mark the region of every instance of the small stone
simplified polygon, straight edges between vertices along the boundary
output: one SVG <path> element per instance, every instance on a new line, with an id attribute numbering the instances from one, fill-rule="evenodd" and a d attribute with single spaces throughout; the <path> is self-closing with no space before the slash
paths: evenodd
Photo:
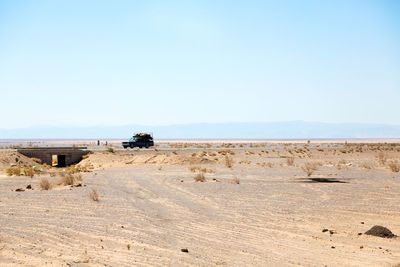
<path id="1" fill-rule="evenodd" d="M 362 233 L 358 233 L 359 236 L 363 234 Z"/>
<path id="2" fill-rule="evenodd" d="M 335 231 L 331 230 L 329 230 L 329 232 L 331 235 L 335 233 Z"/>
<path id="3" fill-rule="evenodd" d="M 31 183 L 30 185 L 29 183 L 26 187 L 26 189 L 32 189 Z"/>
<path id="4" fill-rule="evenodd" d="M 183 248 L 182 247 L 181 252 L 188 253 L 189 252 L 187 248 Z"/>
<path id="5" fill-rule="evenodd" d="M 332 249 L 336 248 L 334 247 L 336 246 L 331 246 Z"/>
<path id="6" fill-rule="evenodd" d="M 365 246 L 360 246 L 360 249 L 363 249 L 364 247 Z"/>
<path id="7" fill-rule="evenodd" d="M 18 192 L 22 192 L 26 190 L 22 188 L 18 188 L 14 191 Z"/>
<path id="8" fill-rule="evenodd" d="M 322 232 L 325 232 L 329 231 L 329 230 L 325 228 L 325 229 L 322 230 Z"/>
<path id="9" fill-rule="evenodd" d="M 364 224 L 364 222 L 361 222 L 361 224 Z"/>

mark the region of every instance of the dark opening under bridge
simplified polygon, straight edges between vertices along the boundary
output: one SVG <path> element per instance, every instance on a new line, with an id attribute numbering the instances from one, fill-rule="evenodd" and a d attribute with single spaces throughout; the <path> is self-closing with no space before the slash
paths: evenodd
<path id="1" fill-rule="evenodd" d="M 28 157 L 33 158 L 39 158 L 42 162 L 52 166 L 64 167 L 70 165 L 78 163 L 82 160 L 82 156 L 91 152 L 85 147 L 36 147 L 34 148 L 27 147 L 23 148 L 20 148 L 16 151 Z"/>

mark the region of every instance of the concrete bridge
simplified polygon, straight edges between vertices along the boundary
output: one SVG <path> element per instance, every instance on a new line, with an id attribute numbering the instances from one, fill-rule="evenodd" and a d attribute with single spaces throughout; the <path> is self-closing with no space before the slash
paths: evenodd
<path id="1" fill-rule="evenodd" d="M 16 151 L 28 157 L 33 158 L 39 158 L 42 162 L 47 164 L 51 166 L 63 167 L 74 164 L 78 163 L 82 160 L 82 156 L 91 152 L 85 147 L 38 147 L 34 148 L 21 148 Z"/>

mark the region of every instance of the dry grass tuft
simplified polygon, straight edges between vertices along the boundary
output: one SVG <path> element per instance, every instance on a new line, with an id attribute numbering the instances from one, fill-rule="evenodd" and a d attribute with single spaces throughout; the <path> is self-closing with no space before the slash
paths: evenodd
<path id="1" fill-rule="evenodd" d="M 317 165 L 313 163 L 307 162 L 306 162 L 304 166 L 302 168 L 303 171 L 306 172 L 306 173 L 308 177 L 312 175 L 315 170 L 317 169 Z"/>
<path id="2" fill-rule="evenodd" d="M 23 172 L 24 172 L 24 176 L 28 176 L 32 178 L 33 177 L 35 173 L 34 169 L 30 166 L 25 166 Z"/>
<path id="3" fill-rule="evenodd" d="M 232 168 L 233 166 L 233 159 L 227 155 L 225 157 L 225 166 L 229 168 Z"/>
<path id="4" fill-rule="evenodd" d="M 377 158 L 379 163 L 383 165 L 385 164 L 387 160 L 387 156 L 384 152 L 380 152 L 379 154 L 378 152 Z"/>
<path id="5" fill-rule="evenodd" d="M 203 173 L 199 173 L 194 177 L 194 181 L 197 182 L 206 182 L 206 179 Z"/>
<path id="6" fill-rule="evenodd" d="M 47 190 L 51 189 L 52 185 L 51 184 L 47 178 L 42 178 L 40 182 L 40 188 L 43 190 Z"/>
<path id="7" fill-rule="evenodd" d="M 287 159 L 286 157 L 286 162 L 288 166 L 294 166 L 294 157 L 288 157 Z"/>
<path id="8" fill-rule="evenodd" d="M 238 177 L 234 177 L 232 181 L 229 183 L 234 184 L 240 184 L 240 179 Z"/>
<path id="9" fill-rule="evenodd" d="M 99 196 L 96 190 L 94 189 L 92 189 L 89 194 L 89 198 L 93 200 L 94 201 L 99 201 Z"/>
<path id="10" fill-rule="evenodd" d="M 59 182 L 59 184 L 65 185 L 73 185 L 75 181 L 82 181 L 82 175 L 80 174 L 75 174 L 72 172 L 67 172 L 65 173 L 61 173 L 61 178 Z"/>
<path id="11" fill-rule="evenodd" d="M 20 176 L 21 174 L 21 168 L 18 164 L 18 166 L 14 166 L 9 168 L 6 170 L 7 176 L 11 176 L 15 175 L 16 176 Z"/>
<path id="12" fill-rule="evenodd" d="M 361 166 L 361 168 L 366 169 L 372 169 L 372 164 L 364 162 Z"/>
<path id="13" fill-rule="evenodd" d="M 395 161 L 391 161 L 389 164 L 389 168 L 394 172 L 399 172 L 400 170 L 400 165 L 398 161 L 397 160 Z"/>

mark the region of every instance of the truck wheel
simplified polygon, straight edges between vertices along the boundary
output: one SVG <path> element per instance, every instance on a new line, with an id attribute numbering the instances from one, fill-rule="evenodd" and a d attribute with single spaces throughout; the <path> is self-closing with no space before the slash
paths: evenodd
<path id="1" fill-rule="evenodd" d="M 133 150 L 134 146 L 132 143 L 130 146 Z"/>
<path id="2" fill-rule="evenodd" d="M 144 146 L 146 147 L 147 150 L 149 147 L 149 145 Z"/>

